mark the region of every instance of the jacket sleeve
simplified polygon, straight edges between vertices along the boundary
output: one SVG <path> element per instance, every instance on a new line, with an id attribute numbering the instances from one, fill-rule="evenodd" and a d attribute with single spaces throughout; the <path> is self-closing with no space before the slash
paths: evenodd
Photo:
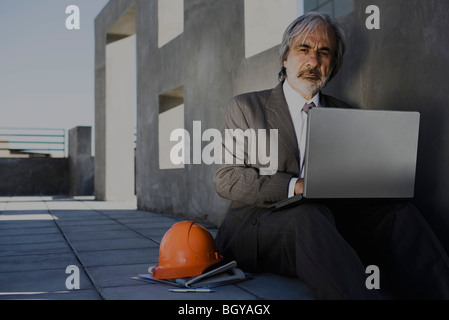
<path id="1" fill-rule="evenodd" d="M 263 170 L 259 163 L 250 163 L 247 144 L 245 144 L 243 153 L 237 154 L 237 148 L 230 150 L 226 147 L 225 140 L 228 138 L 225 133 L 223 143 L 223 155 L 224 165 L 214 174 L 214 182 L 217 192 L 221 197 L 240 202 L 249 205 L 261 207 L 267 207 L 272 204 L 288 197 L 288 185 L 293 175 L 289 173 L 276 171 L 271 174 L 261 174 L 261 169 Z M 239 103 L 239 98 L 235 98 L 230 102 L 225 124 L 225 129 L 231 130 L 240 129 L 244 131 L 248 129 L 257 129 L 252 124 L 255 116 L 249 108 L 243 103 Z M 226 154 L 232 155 L 232 163 L 224 158 Z M 242 154 L 244 159 L 239 159 Z"/>

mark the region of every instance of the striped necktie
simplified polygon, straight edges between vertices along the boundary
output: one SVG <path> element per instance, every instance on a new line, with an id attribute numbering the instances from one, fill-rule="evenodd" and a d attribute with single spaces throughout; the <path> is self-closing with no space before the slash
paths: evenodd
<path id="1" fill-rule="evenodd" d="M 302 109 L 302 111 L 306 113 L 307 115 L 309 110 L 309 109 L 315 107 L 315 105 L 313 102 L 309 104 L 306 103 Z"/>

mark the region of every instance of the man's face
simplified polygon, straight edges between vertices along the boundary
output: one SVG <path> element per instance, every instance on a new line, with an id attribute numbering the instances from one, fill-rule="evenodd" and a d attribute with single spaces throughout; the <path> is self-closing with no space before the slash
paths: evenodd
<path id="1" fill-rule="evenodd" d="M 304 42 L 304 37 L 297 36 L 293 41 L 289 52 L 287 58 L 284 62 L 287 74 L 287 80 L 291 86 L 295 90 L 308 100 L 312 98 L 319 90 L 325 86 L 330 74 L 332 70 L 332 60 L 336 45 L 336 39 L 333 31 L 323 26 L 318 26 L 314 32 L 310 33 Z"/>

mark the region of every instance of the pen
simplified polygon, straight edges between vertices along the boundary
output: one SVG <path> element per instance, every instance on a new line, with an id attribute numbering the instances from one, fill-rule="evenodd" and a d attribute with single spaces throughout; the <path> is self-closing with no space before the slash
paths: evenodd
<path id="1" fill-rule="evenodd" d="M 201 288 L 191 289 L 187 288 L 183 289 L 179 289 L 175 288 L 176 289 L 169 289 L 170 292 L 184 293 L 188 293 L 192 292 L 197 293 L 208 293 L 213 292 L 216 290 Z"/>

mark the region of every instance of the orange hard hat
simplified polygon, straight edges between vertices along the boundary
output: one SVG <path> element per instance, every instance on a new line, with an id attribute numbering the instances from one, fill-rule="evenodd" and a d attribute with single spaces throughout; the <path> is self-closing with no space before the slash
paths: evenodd
<path id="1" fill-rule="evenodd" d="M 196 276 L 201 274 L 209 267 L 223 259 L 216 250 L 215 242 L 212 236 L 208 230 L 194 221 L 183 221 L 175 224 L 166 232 L 161 241 L 159 249 L 159 257 L 158 264 L 152 269 L 153 278 L 158 279 L 167 279 Z"/>

